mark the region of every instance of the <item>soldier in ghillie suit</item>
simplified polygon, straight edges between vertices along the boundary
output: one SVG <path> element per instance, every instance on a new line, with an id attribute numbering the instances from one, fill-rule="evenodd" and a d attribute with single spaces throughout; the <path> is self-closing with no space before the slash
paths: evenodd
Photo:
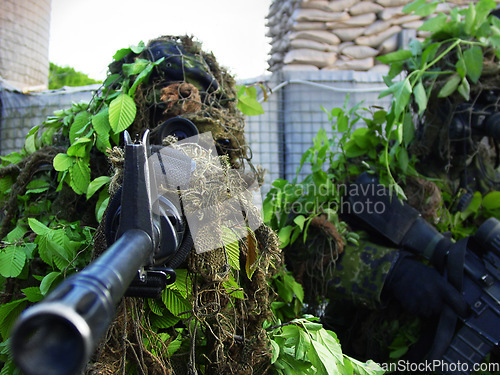
<path id="1" fill-rule="evenodd" d="M 129 132 L 141 134 L 146 129 L 152 129 L 151 137 L 159 137 L 164 145 L 176 146 L 176 137 L 183 136 L 182 129 L 176 130 L 174 137 L 162 135 L 160 125 L 166 121 L 179 116 L 192 122 L 200 133 L 211 132 L 218 155 L 210 155 L 216 164 L 211 164 L 207 155 L 193 155 L 197 168 L 204 171 L 195 184 L 197 189 L 183 192 L 183 207 L 185 211 L 212 212 L 209 228 L 198 234 L 197 249 L 192 249 L 182 267 L 187 268 L 187 278 L 192 289 L 187 293 L 189 312 L 183 312 L 184 335 L 190 336 L 186 342 L 192 342 L 184 353 L 170 358 L 152 356 L 141 365 L 148 365 L 148 361 L 156 362 L 157 368 L 170 369 L 174 374 L 195 373 L 197 367 L 203 366 L 206 374 L 245 373 L 260 373 L 269 365 L 270 353 L 267 336 L 262 328 L 263 321 L 271 316 L 268 284 L 270 265 L 280 261 L 277 237 L 268 227 L 262 225 L 254 231 L 248 228 L 249 233 L 230 248 L 240 254 L 237 260 L 229 253 L 229 245 L 206 251 L 199 251 L 206 245 L 208 250 L 211 236 L 224 237 L 221 228 L 231 219 L 224 216 L 223 204 L 227 203 L 230 197 L 228 187 L 235 189 L 255 188 L 262 180 L 262 172 L 252 165 L 244 135 L 244 116 L 237 108 L 235 81 L 225 70 L 218 65 L 213 55 L 202 51 L 199 44 L 188 37 L 176 37 L 168 36 L 152 40 L 139 55 L 129 55 L 110 65 L 110 73 L 120 72 L 122 64 L 138 59 L 160 62 L 147 83 L 138 88 L 137 96 L 138 115 Z M 241 274 L 241 280 L 246 298 L 233 302 L 233 290 L 227 288 L 227 282 L 234 283 L 235 271 L 230 264 L 241 262 L 259 254 L 255 264 L 248 265 L 255 271 L 251 280 Z M 96 367 L 109 365 L 111 352 L 116 360 L 123 361 L 127 354 L 117 348 L 113 340 L 107 340 L 97 358 Z M 221 168 L 224 177 L 235 176 L 238 180 L 235 186 L 221 184 Z M 260 213 L 252 211 L 252 204 L 247 201 L 246 221 Z M 115 160 L 116 171 L 114 180 L 120 181 L 121 162 Z M 205 342 L 199 347 L 200 342 L 199 335 Z"/>
<path id="2" fill-rule="evenodd" d="M 402 358 L 417 362 L 424 359 L 433 341 L 439 316 L 445 306 L 450 306 L 460 316 L 465 316 L 469 309 L 459 292 L 423 257 L 399 249 L 377 233 L 363 231 L 365 227 L 351 215 L 343 215 L 339 212 L 340 216 L 350 224 L 352 229 L 360 233 L 359 244 L 346 244 L 342 254 L 336 254 L 326 295 L 330 301 L 323 315 L 323 324 L 337 333 L 346 353 L 362 360 L 373 359 L 381 364 Z M 440 219 L 449 220 L 453 214 L 458 219 L 462 237 L 473 234 L 476 227 L 492 214 L 478 212 L 480 197 L 500 190 L 500 154 L 499 150 L 500 132 L 500 86 L 497 55 L 491 50 L 485 50 L 482 73 L 475 84 L 470 86 L 469 101 L 459 92 L 443 97 L 438 95 L 449 77 L 439 79 L 432 76 L 426 84 L 433 88 L 426 108 L 420 116 L 415 116 L 415 137 L 407 149 L 409 154 L 419 159 L 415 166 L 420 176 L 399 176 L 398 182 L 403 186 L 408 204 L 420 212 L 423 218 L 433 224 L 439 224 L 440 215 L 451 215 Z M 305 244 L 294 244 L 284 250 L 289 259 L 296 250 L 314 252 L 313 245 L 322 242 L 318 237 L 326 234 L 316 233 L 313 240 Z M 451 54 L 441 61 L 441 70 L 457 66 L 457 56 Z M 430 244 L 421 243 L 422 250 Z M 393 231 L 399 230 L 396 222 Z"/>

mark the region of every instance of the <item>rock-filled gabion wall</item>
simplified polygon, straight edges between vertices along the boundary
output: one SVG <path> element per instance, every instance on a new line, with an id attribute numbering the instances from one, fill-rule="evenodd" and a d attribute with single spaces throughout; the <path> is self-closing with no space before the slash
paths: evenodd
<path id="1" fill-rule="evenodd" d="M 423 38 L 427 35 L 418 29 L 424 21 L 421 16 L 402 13 L 403 7 L 412 0 L 296 0 L 273 0 L 267 19 L 268 32 L 267 36 L 271 38 L 271 49 L 268 69 L 272 72 L 280 70 L 345 70 L 368 71 L 386 68 L 378 64 L 374 57 L 396 50 L 411 38 Z M 440 4 L 435 12 L 447 12 L 453 6 L 467 7 L 471 0 L 450 0 L 445 4 Z"/>

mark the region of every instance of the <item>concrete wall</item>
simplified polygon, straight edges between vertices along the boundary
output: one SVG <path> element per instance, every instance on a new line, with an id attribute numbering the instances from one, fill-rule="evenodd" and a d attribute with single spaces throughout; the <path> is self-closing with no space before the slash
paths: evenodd
<path id="1" fill-rule="evenodd" d="M 51 0 L 0 0 L 0 77 L 20 90 L 46 89 L 48 85 L 49 62 L 48 58 Z"/>
<path id="2" fill-rule="evenodd" d="M 94 92 L 100 85 L 96 85 L 48 91 L 37 93 L 26 94 L 0 86 L 0 155 L 5 155 L 11 152 L 20 151 L 24 145 L 26 135 L 32 127 L 39 125 L 57 110 L 70 108 L 73 102 L 90 101 Z"/>

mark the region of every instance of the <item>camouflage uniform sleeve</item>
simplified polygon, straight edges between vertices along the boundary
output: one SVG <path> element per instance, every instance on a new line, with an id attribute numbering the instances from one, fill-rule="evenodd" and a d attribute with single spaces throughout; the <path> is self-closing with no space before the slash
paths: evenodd
<path id="1" fill-rule="evenodd" d="M 359 242 L 359 246 L 349 245 L 345 248 L 341 258 L 337 261 L 336 268 L 329 286 L 329 297 L 334 300 L 336 296 L 350 299 L 354 304 L 373 309 L 381 306 L 381 295 L 387 276 L 398 258 L 399 252 L 397 249 L 379 245 L 369 241 L 366 233 L 361 233 Z"/>

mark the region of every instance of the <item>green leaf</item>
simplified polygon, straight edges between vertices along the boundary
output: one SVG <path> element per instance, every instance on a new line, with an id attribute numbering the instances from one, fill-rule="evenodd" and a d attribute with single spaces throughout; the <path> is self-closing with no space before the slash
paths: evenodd
<path id="1" fill-rule="evenodd" d="M 51 232 L 47 245 L 49 246 L 52 253 L 52 257 L 55 265 L 62 271 L 66 269 L 75 256 L 75 243 L 69 240 L 64 229 L 56 229 Z"/>
<path id="2" fill-rule="evenodd" d="M 228 294 L 236 298 L 243 299 L 245 299 L 245 295 L 243 290 L 241 286 L 237 283 L 233 275 L 230 275 L 228 279 L 227 280 L 223 282 L 223 284 Z"/>
<path id="3" fill-rule="evenodd" d="M 45 225 L 36 219 L 34 218 L 28 218 L 28 224 L 33 231 L 34 232 L 39 235 L 46 235 L 50 232 L 50 228 L 49 228 Z"/>
<path id="4" fill-rule="evenodd" d="M 399 118 L 399 116 L 403 113 L 405 108 L 408 104 L 412 90 L 411 85 L 408 78 L 405 78 L 394 92 L 394 98 L 393 98 L 395 118 Z"/>
<path id="5" fill-rule="evenodd" d="M 304 291 L 302 285 L 295 280 L 295 279 L 292 275 L 288 273 L 284 273 L 283 276 L 283 281 L 285 285 L 292 290 L 293 293 L 301 303 L 303 302 L 304 298 Z"/>
<path id="6" fill-rule="evenodd" d="M 40 291 L 43 296 L 47 295 L 52 288 L 52 286 L 55 282 L 56 286 L 62 278 L 62 276 L 61 272 L 56 271 L 52 272 L 51 272 L 45 276 L 41 282 L 40 287 Z"/>
<path id="7" fill-rule="evenodd" d="M 427 0 L 415 0 L 410 3 L 405 5 L 402 10 L 405 13 L 410 13 L 415 11 L 420 7 L 426 4 Z"/>
<path id="8" fill-rule="evenodd" d="M 341 372 L 337 365 L 336 361 L 332 359 L 331 353 L 329 349 L 319 342 L 313 339 L 311 342 L 311 349 L 308 356 L 310 360 L 313 365 L 321 374 L 336 375 Z"/>
<path id="9" fill-rule="evenodd" d="M 480 0 L 476 5 L 475 11 L 476 11 L 474 23 L 474 28 L 472 28 L 478 30 L 487 19 L 491 11 L 495 9 L 497 5 L 495 1 L 493 0 Z M 492 17 L 495 18 L 497 17 Z"/>
<path id="10" fill-rule="evenodd" d="M 111 128 L 115 133 L 119 133 L 125 130 L 131 125 L 135 118 L 137 108 L 133 99 L 129 96 L 122 93 L 112 101 L 109 106 L 109 121 Z"/>
<path id="11" fill-rule="evenodd" d="M 77 138 L 81 137 L 86 132 L 87 126 L 90 122 L 90 118 L 91 114 L 86 111 L 83 111 L 78 113 L 75 117 L 74 121 L 70 128 L 69 135 L 70 140 L 71 144 L 73 144 Z"/>
<path id="12" fill-rule="evenodd" d="M 358 375 L 381 375 L 385 373 L 385 372 L 378 364 L 371 360 L 369 360 L 365 363 L 362 362 L 350 357 L 345 356 L 343 361 L 349 361 L 352 367 L 355 374 Z"/>
<path id="13" fill-rule="evenodd" d="M 21 272 L 25 264 L 26 260 L 26 254 L 21 247 L 15 245 L 11 245 L 4 248 L 0 253 L 0 275 L 4 277 L 17 277 Z"/>
<path id="14" fill-rule="evenodd" d="M 109 108 L 105 107 L 92 117 L 92 124 L 94 129 L 98 135 L 103 135 L 108 134 L 111 129 L 111 127 L 109 121 Z"/>
<path id="15" fill-rule="evenodd" d="M 472 47 L 464 51 L 463 56 L 464 61 L 466 69 L 467 75 L 473 83 L 477 83 L 480 77 L 482 72 L 483 62 L 483 53 L 481 47 L 477 46 L 472 46 Z"/>
<path id="16" fill-rule="evenodd" d="M 8 337 L 12 327 L 14 323 L 17 319 L 19 315 L 26 306 L 27 298 L 17 300 L 1 305 L 0 308 L 0 333 L 5 342 Z"/>
<path id="17" fill-rule="evenodd" d="M 228 262 L 231 267 L 237 270 L 240 270 L 240 250 L 238 238 L 231 228 L 226 227 L 222 227 L 222 239 L 226 253 L 228 258 Z"/>
<path id="18" fill-rule="evenodd" d="M 391 64 L 395 62 L 402 61 L 404 61 L 412 57 L 412 52 L 409 50 L 399 50 L 394 52 L 393 52 L 377 57 L 378 58 L 376 59 L 385 64 Z"/>
<path id="19" fill-rule="evenodd" d="M 433 32 L 437 32 L 441 30 L 443 26 L 444 25 L 445 25 L 447 20 L 447 16 L 443 13 L 439 13 L 438 15 L 425 21 L 419 28 L 419 30 Z"/>
<path id="20" fill-rule="evenodd" d="M 409 161 L 408 153 L 406 149 L 402 147 L 398 149 L 400 150 L 399 151 L 397 156 L 398 162 L 398 164 L 400 168 L 403 173 L 406 173 L 408 167 Z"/>
<path id="21" fill-rule="evenodd" d="M 417 9 L 415 10 L 414 14 L 423 17 L 427 17 L 434 13 L 437 7 L 438 3 L 439 2 L 430 2 L 432 3 L 422 5 Z"/>
<path id="22" fill-rule="evenodd" d="M 168 344 L 167 350 L 167 354 L 168 356 L 172 356 L 173 354 L 179 350 L 183 342 L 182 336 L 180 335 L 178 335 L 175 339 Z"/>
<path id="23" fill-rule="evenodd" d="M 43 296 L 41 292 L 39 287 L 29 287 L 21 290 L 25 295 L 28 300 L 33 303 L 39 302 L 39 301 L 43 299 Z"/>
<path id="24" fill-rule="evenodd" d="M 282 300 L 288 303 L 292 302 L 293 298 L 293 292 L 291 288 L 290 288 L 288 284 L 286 284 L 278 279 L 277 278 L 274 282 L 276 286 L 278 295 L 279 295 Z"/>
<path id="25" fill-rule="evenodd" d="M 420 114 L 424 112 L 427 106 L 428 99 L 423 85 L 421 79 L 414 88 L 413 93 L 414 97 L 419 109 L 418 112 Z"/>
<path id="26" fill-rule="evenodd" d="M 171 327 L 175 325 L 180 319 L 172 314 L 168 310 L 164 310 L 162 316 L 150 316 L 150 318 L 151 324 L 153 328 L 162 329 L 170 328 Z"/>
<path id="27" fill-rule="evenodd" d="M 9 154 L 4 156 L 1 156 L 0 159 L 9 163 L 10 164 L 16 164 L 21 161 L 23 160 L 23 156 L 18 152 L 13 152 Z"/>
<path id="28" fill-rule="evenodd" d="M 447 97 L 457 90 L 457 88 L 461 81 L 460 75 L 456 74 L 451 75 L 439 92 L 438 95 L 439 98 L 443 98 Z"/>
<path id="29" fill-rule="evenodd" d="M 16 242 L 20 240 L 24 237 L 26 233 L 26 229 L 23 225 L 19 224 L 16 227 L 7 234 L 6 238 L 8 242 Z"/>
<path id="30" fill-rule="evenodd" d="M 468 7 L 465 12 L 464 25 L 465 32 L 470 35 L 471 35 L 474 27 L 475 19 L 475 4 L 471 2 L 470 2 Z"/>
<path id="31" fill-rule="evenodd" d="M 467 102 L 470 98 L 470 86 L 466 78 L 464 78 L 459 86 L 457 90 Z"/>
<path id="32" fill-rule="evenodd" d="M 132 52 L 131 48 L 121 48 L 123 49 L 119 49 L 113 56 L 113 59 L 116 61 L 120 60 L 130 53 Z"/>
<path id="33" fill-rule="evenodd" d="M 402 129 L 403 135 L 403 139 L 405 147 L 408 147 L 414 138 L 415 130 L 415 125 L 413 121 L 412 117 L 409 113 L 405 113 L 403 120 Z"/>
<path id="34" fill-rule="evenodd" d="M 36 140 L 36 134 L 31 134 L 27 136 L 25 141 L 24 148 L 27 153 L 30 154 L 34 153 L 37 149 Z"/>
<path id="35" fill-rule="evenodd" d="M 271 365 L 272 364 L 274 364 L 278 358 L 280 353 L 280 347 L 277 342 L 271 339 L 270 341 L 272 349 Z"/>
<path id="36" fill-rule="evenodd" d="M 39 179 L 37 180 L 33 180 L 27 185 L 26 189 L 26 194 L 37 194 L 48 190 L 50 186 L 50 183 L 44 180 Z"/>
<path id="37" fill-rule="evenodd" d="M 143 71 L 147 66 L 151 64 L 152 63 L 148 60 L 144 59 L 137 59 L 132 63 L 128 64 L 124 64 L 122 65 L 122 69 L 126 76 L 129 77 L 135 75 L 137 75 Z"/>
<path id="38" fill-rule="evenodd" d="M 58 171 L 65 171 L 69 169 L 75 162 L 75 157 L 72 157 L 64 153 L 60 153 L 55 156 L 55 157 L 53 161 L 53 165 L 55 170 Z"/>
<path id="39" fill-rule="evenodd" d="M 144 51 L 144 50 L 146 47 L 144 41 L 138 41 L 140 42 L 136 45 L 133 45 L 129 47 L 131 51 L 135 53 L 135 54 L 139 54 Z"/>
<path id="40" fill-rule="evenodd" d="M 345 132 L 348 128 L 349 124 L 349 118 L 347 115 L 343 114 L 338 117 L 336 125 L 337 125 L 337 131 L 341 133 Z"/>
<path id="41" fill-rule="evenodd" d="M 176 269 L 176 279 L 174 283 L 167 285 L 167 289 L 168 288 L 179 292 L 181 296 L 187 299 L 189 297 L 191 289 L 191 281 L 188 274 L 186 269 Z"/>
<path id="42" fill-rule="evenodd" d="M 164 307 L 163 301 L 159 300 L 160 299 L 147 298 L 147 302 L 150 309 L 155 315 L 162 316 L 165 310 L 165 305 Z"/>
<path id="43" fill-rule="evenodd" d="M 81 195 L 86 193 L 90 182 L 90 169 L 88 161 L 82 158 L 76 158 L 75 163 L 71 166 L 70 170 L 70 184 L 72 188 L 76 193 Z"/>
<path id="44" fill-rule="evenodd" d="M 105 185 L 108 184 L 111 179 L 109 176 L 100 176 L 95 179 L 91 182 L 90 182 L 88 186 L 86 195 L 87 199 L 88 199 L 94 195 L 97 190 L 98 190 Z"/>
<path id="45" fill-rule="evenodd" d="M 299 335 L 297 344 L 295 347 L 295 358 L 299 360 L 303 360 L 307 359 L 307 354 L 310 348 L 311 342 L 311 340 L 308 334 L 303 330 L 299 330 Z"/>
<path id="46" fill-rule="evenodd" d="M 264 113 L 262 106 L 257 99 L 257 91 L 255 87 L 251 86 L 252 87 L 246 87 L 246 89 L 243 85 L 243 91 L 241 86 L 239 88 L 237 97 L 238 101 L 237 104 L 237 108 L 244 114 L 248 116 L 260 115 Z"/>
<path id="47" fill-rule="evenodd" d="M 183 313 L 190 312 L 193 308 L 189 302 L 181 295 L 179 291 L 169 288 L 165 288 L 162 294 L 162 299 L 167 309 L 173 314 L 181 318 L 185 317 L 187 316 L 183 316 Z"/>
<path id="48" fill-rule="evenodd" d="M 425 63 L 432 61 L 434 59 L 435 55 L 439 48 L 441 44 L 442 43 L 432 43 L 425 48 L 422 53 L 422 62 Z"/>
<path id="49" fill-rule="evenodd" d="M 107 148 L 111 148 L 110 139 L 110 135 L 111 127 L 109 121 L 109 111 L 108 106 L 92 117 L 92 124 L 94 129 L 97 134 L 96 146 L 100 151 L 105 152 Z"/>
<path id="50" fill-rule="evenodd" d="M 494 210 L 500 208 L 500 191 L 492 191 L 487 194 L 483 197 L 482 204 L 485 209 L 490 210 Z"/>
<path id="51" fill-rule="evenodd" d="M 132 97 L 134 97 L 135 93 L 136 90 L 139 85 L 140 84 L 148 78 L 154 67 L 155 66 L 161 63 L 164 59 L 165 58 L 162 58 L 153 63 L 149 63 L 149 65 L 145 68 L 141 72 L 136 78 L 132 86 L 128 92 L 128 94 Z"/>
<path id="52" fill-rule="evenodd" d="M 293 226 L 289 225 L 284 227 L 283 227 L 279 230 L 278 235 L 280 242 L 280 248 L 283 248 L 287 246 L 290 240 L 290 238 L 292 231 L 294 228 Z"/>
<path id="53" fill-rule="evenodd" d="M 467 68 L 464 59 L 459 59 L 455 65 L 456 69 L 457 72 L 462 79 L 466 76 L 467 70 Z"/>
<path id="54" fill-rule="evenodd" d="M 295 217 L 293 221 L 299 227 L 301 231 L 303 231 L 305 220 L 306 222 L 306 217 L 303 215 L 299 215 Z"/>
<path id="55" fill-rule="evenodd" d="M 99 198 L 96 204 L 95 211 L 96 218 L 98 222 L 101 222 L 102 218 L 107 207 L 109 203 L 110 198 L 109 193 L 107 189 L 103 189 L 99 194 Z"/>
<path id="56" fill-rule="evenodd" d="M 83 137 L 79 138 L 68 148 L 67 153 L 68 156 L 75 157 L 83 158 L 87 156 L 88 152 L 87 150 L 87 146 L 92 143 L 91 139 L 86 137 Z"/>

